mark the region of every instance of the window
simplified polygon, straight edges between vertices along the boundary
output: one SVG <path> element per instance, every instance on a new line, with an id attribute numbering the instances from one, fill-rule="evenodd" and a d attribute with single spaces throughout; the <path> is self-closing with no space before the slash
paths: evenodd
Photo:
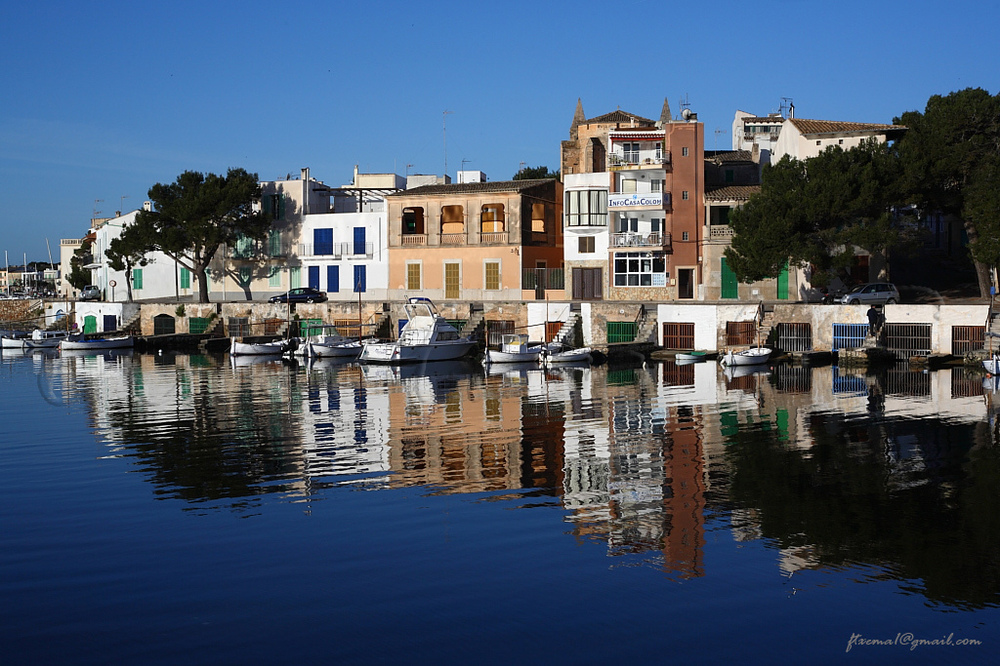
<path id="1" fill-rule="evenodd" d="M 662 219 L 656 218 L 652 218 L 650 222 L 651 226 L 651 233 L 656 234 L 660 233 L 664 227 L 662 226 L 663 222 Z"/>
<path id="2" fill-rule="evenodd" d="M 133 289 L 139 290 L 143 288 L 143 269 L 139 268 L 132 268 L 132 283 Z"/>
<path id="3" fill-rule="evenodd" d="M 268 256 L 273 257 L 281 256 L 285 253 L 282 252 L 281 236 L 280 231 L 274 229 L 269 230 L 268 245 Z"/>
<path id="4" fill-rule="evenodd" d="M 284 193 L 265 195 L 262 198 L 262 211 L 270 215 L 273 220 L 282 220 L 285 210 Z"/>
<path id="5" fill-rule="evenodd" d="M 607 226 L 608 190 L 577 190 L 565 193 L 565 213 L 567 226 Z"/>
<path id="6" fill-rule="evenodd" d="M 532 213 L 531 228 L 532 232 L 544 233 L 546 230 L 545 226 L 546 212 L 546 207 L 544 203 L 532 203 Z"/>
<path id="7" fill-rule="evenodd" d="M 333 255 L 333 228 L 326 228 L 324 229 L 314 229 L 313 250 L 314 255 Z"/>
<path id="8" fill-rule="evenodd" d="M 461 291 L 460 272 L 460 263 L 449 262 L 445 264 L 445 299 L 456 299 L 460 298 Z"/>
<path id="9" fill-rule="evenodd" d="M 461 205 L 450 205 L 448 206 L 443 206 L 441 210 L 441 234 L 460 234 L 464 232 L 464 207 Z"/>
<path id="10" fill-rule="evenodd" d="M 651 184 L 650 191 L 654 193 L 658 193 L 663 191 L 663 179 L 652 179 Z"/>
<path id="11" fill-rule="evenodd" d="M 581 236 L 579 239 L 579 253 L 596 253 L 595 237 L 593 236 Z"/>
<path id="12" fill-rule="evenodd" d="M 494 233 L 503 232 L 505 227 L 505 212 L 503 204 L 486 204 L 481 207 L 480 221 L 481 225 L 480 230 L 481 233 Z"/>
<path id="13" fill-rule="evenodd" d="M 662 161 L 662 154 L 663 148 L 662 143 L 657 142 L 655 145 L 654 153 L 656 161 Z"/>
<path id="14" fill-rule="evenodd" d="M 682 150 L 682 156 L 685 157 L 689 156 L 689 148 L 687 147 L 683 147 Z"/>
<path id="15" fill-rule="evenodd" d="M 354 265 L 354 280 L 353 282 L 354 286 L 353 291 L 356 293 L 362 293 L 366 291 L 366 265 Z"/>
<path id="16" fill-rule="evenodd" d="M 838 141 L 838 145 L 842 145 L 843 143 L 843 139 L 839 139 Z"/>
<path id="17" fill-rule="evenodd" d="M 685 190 L 683 191 L 682 192 L 682 200 L 689 200 L 689 191 Z"/>
<path id="18" fill-rule="evenodd" d="M 269 282 L 268 286 L 272 288 L 281 288 L 281 271 L 276 267 L 271 267 L 269 274 Z"/>
<path id="19" fill-rule="evenodd" d="M 634 179 L 623 179 L 621 183 L 622 187 L 621 191 L 624 193 L 633 193 L 637 191 L 637 181 Z"/>
<path id="20" fill-rule="evenodd" d="M 184 267 L 181 267 L 180 272 L 180 289 L 190 289 L 191 283 L 191 275 L 190 270 Z"/>
<path id="21" fill-rule="evenodd" d="M 689 232 L 687 231 L 683 231 L 682 234 L 682 241 L 688 241 L 689 239 Z"/>
<path id="22" fill-rule="evenodd" d="M 650 286 L 660 287 L 665 286 L 667 277 L 665 257 L 663 252 L 619 252 L 614 254 L 614 285 L 625 287 Z"/>
<path id="23" fill-rule="evenodd" d="M 421 271 L 422 267 L 419 262 L 408 262 L 406 265 L 406 287 L 408 291 L 418 291 L 422 289 L 421 278 Z"/>
<path id="24" fill-rule="evenodd" d="M 339 292 L 340 284 L 339 276 L 340 272 L 340 267 L 337 265 L 327 265 L 327 291 L 333 293 Z"/>
<path id="25" fill-rule="evenodd" d="M 637 142 L 632 143 L 627 142 L 623 143 L 623 157 L 625 162 L 631 164 L 637 164 L 639 161 L 639 143 Z"/>
<path id="26" fill-rule="evenodd" d="M 403 208 L 402 223 L 402 234 L 425 234 L 424 223 L 424 215 L 423 208 L 419 207 Z"/>
<path id="27" fill-rule="evenodd" d="M 627 218 L 623 216 L 620 216 L 617 221 L 616 226 L 616 233 L 623 233 L 630 232 L 637 233 L 638 231 L 638 218 Z"/>
<path id="28" fill-rule="evenodd" d="M 816 144 L 817 146 L 821 145 L 821 141 L 820 140 L 816 140 Z"/>
<path id="29" fill-rule="evenodd" d="M 362 255 L 366 254 L 366 227 L 354 227 L 353 234 L 354 243 L 353 244 L 353 254 L 358 255 Z"/>
<path id="30" fill-rule="evenodd" d="M 487 261 L 485 264 L 485 290 L 499 290 L 501 285 L 500 272 L 501 265 L 499 261 Z"/>
<path id="31" fill-rule="evenodd" d="M 289 289 L 298 288 L 302 286 L 301 281 L 301 267 L 291 267 L 289 270 Z"/>

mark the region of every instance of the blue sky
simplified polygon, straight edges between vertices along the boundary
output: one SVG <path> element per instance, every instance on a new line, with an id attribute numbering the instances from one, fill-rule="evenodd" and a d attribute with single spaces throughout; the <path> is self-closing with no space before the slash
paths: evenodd
<path id="1" fill-rule="evenodd" d="M 643 1 L 599 2 L 405 2 L 327 3 L 198 1 L 6 3 L 0 25 L 0 196 L 0 249 L 9 251 L 11 263 L 46 259 L 46 238 L 57 261 L 59 239 L 83 236 L 95 209 L 106 215 L 139 207 L 153 184 L 171 182 L 184 170 L 220 173 L 239 166 L 270 180 L 309 166 L 314 177 L 334 186 L 349 182 L 355 163 L 365 172 L 438 173 L 466 168 L 484 171 L 490 180 L 508 180 L 523 164 L 559 168 L 559 142 L 566 138 L 578 97 L 588 118 L 619 108 L 657 119 L 665 97 L 676 115 L 684 98 L 705 126 L 706 148 L 729 148 L 733 115 L 737 109 L 762 114 L 777 111 L 783 97 L 793 98 L 798 118 L 887 123 L 906 110 L 923 109 L 929 96 L 977 86 L 996 94 L 1000 86 L 996 33 L 1000 2 L 828 2 L 789 0 L 698 2 Z"/>

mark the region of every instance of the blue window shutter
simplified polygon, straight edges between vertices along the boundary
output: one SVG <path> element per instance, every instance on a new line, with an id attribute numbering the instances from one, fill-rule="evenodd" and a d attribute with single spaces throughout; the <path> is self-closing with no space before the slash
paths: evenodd
<path id="1" fill-rule="evenodd" d="M 353 254 L 360 255 L 366 254 L 365 250 L 366 240 L 365 227 L 354 227 L 354 247 Z"/>
<path id="2" fill-rule="evenodd" d="M 339 265 L 329 265 L 327 268 L 327 291 L 334 293 L 339 292 Z"/>
<path id="3" fill-rule="evenodd" d="M 366 265 L 356 265 L 354 268 L 354 292 L 366 292 Z"/>
<path id="4" fill-rule="evenodd" d="M 319 266 L 308 266 L 308 286 L 315 289 L 320 290 L 319 279 L 320 273 Z"/>
<path id="5" fill-rule="evenodd" d="M 314 255 L 333 255 L 333 240 L 332 227 L 325 229 L 314 229 Z"/>

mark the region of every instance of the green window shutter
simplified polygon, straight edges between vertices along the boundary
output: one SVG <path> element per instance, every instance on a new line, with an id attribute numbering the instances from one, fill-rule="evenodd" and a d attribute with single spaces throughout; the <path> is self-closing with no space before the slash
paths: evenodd
<path id="1" fill-rule="evenodd" d="M 280 288 L 281 284 L 281 271 L 277 267 L 273 267 L 270 272 L 269 279 L 269 287 L 274 288 Z"/>
<path id="2" fill-rule="evenodd" d="M 180 289 L 190 289 L 191 281 L 191 276 L 190 272 L 187 268 L 181 267 L 180 272 Z"/>
<path id="3" fill-rule="evenodd" d="M 280 197 L 279 198 L 278 203 L 278 219 L 283 219 L 285 214 L 285 196 L 283 192 L 276 196 Z"/>
<path id="4" fill-rule="evenodd" d="M 133 289 L 143 289 L 143 272 L 141 268 L 132 268 L 132 277 Z"/>
<path id="5" fill-rule="evenodd" d="M 301 267 L 292 267 L 289 271 L 289 288 L 292 289 L 301 287 Z"/>
<path id="6" fill-rule="evenodd" d="M 777 299 L 787 300 L 789 296 L 789 268 L 787 262 L 777 278 Z"/>

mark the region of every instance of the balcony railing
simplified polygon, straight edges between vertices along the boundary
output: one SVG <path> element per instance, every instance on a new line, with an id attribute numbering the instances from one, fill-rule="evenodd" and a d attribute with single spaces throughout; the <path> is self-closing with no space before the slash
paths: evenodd
<path id="1" fill-rule="evenodd" d="M 727 225 L 711 225 L 710 228 L 709 239 L 713 240 L 730 241 L 733 235 L 733 232 L 731 227 Z"/>
<path id="2" fill-rule="evenodd" d="M 646 235 L 630 232 L 612 233 L 612 247 L 667 247 L 671 245 L 671 234 L 658 232 Z"/>
<path id="3" fill-rule="evenodd" d="M 664 152 L 657 158 L 654 153 L 643 151 L 638 153 L 634 151 L 628 151 L 619 153 L 613 152 L 608 154 L 607 165 L 609 169 L 621 168 L 635 166 L 662 166 L 669 165 L 671 161 L 669 151 Z"/>
<path id="4" fill-rule="evenodd" d="M 440 244 L 450 246 L 458 246 L 467 244 L 467 238 L 465 233 L 459 233 L 457 234 L 441 234 L 440 239 Z"/>
<path id="5" fill-rule="evenodd" d="M 564 276 L 564 269 L 560 268 L 522 268 L 522 284 L 521 288 L 527 290 L 533 290 L 541 287 L 545 289 L 565 289 Z"/>
<path id="6" fill-rule="evenodd" d="M 358 257 L 363 256 L 370 259 L 373 255 L 373 244 L 369 242 L 362 243 L 348 242 L 342 243 L 302 244 L 297 244 L 297 254 L 301 257 L 320 257 L 318 256 L 337 258 L 356 256 Z"/>
<path id="7" fill-rule="evenodd" d="M 508 244 L 508 232 L 484 232 L 480 234 L 480 242 L 485 245 Z"/>
<path id="8" fill-rule="evenodd" d="M 427 245 L 427 234 L 414 234 L 402 234 L 400 244 L 407 247 L 414 246 L 423 246 Z"/>

